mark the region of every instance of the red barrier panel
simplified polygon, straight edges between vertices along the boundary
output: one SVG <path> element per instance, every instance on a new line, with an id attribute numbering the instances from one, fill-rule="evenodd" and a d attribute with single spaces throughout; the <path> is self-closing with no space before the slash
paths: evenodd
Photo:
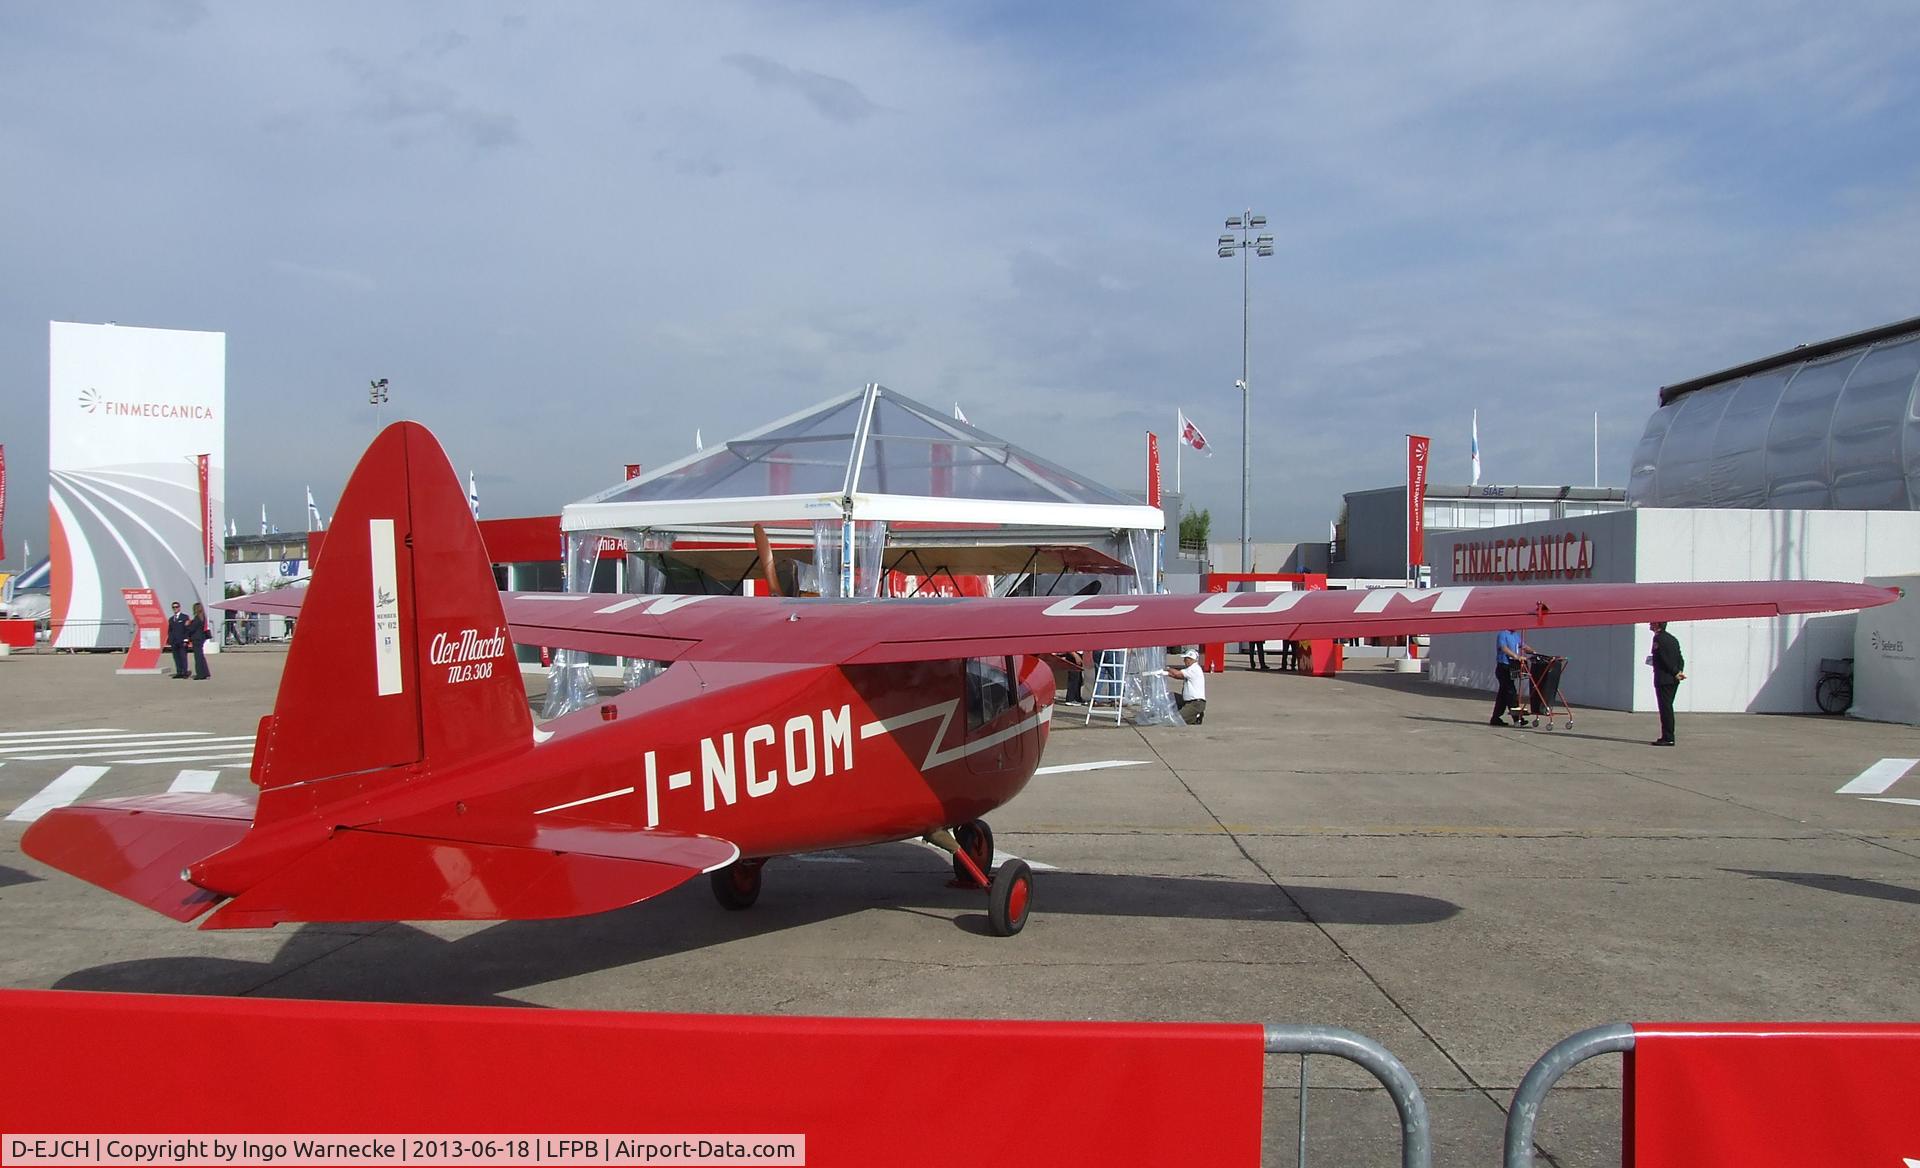
<path id="1" fill-rule="evenodd" d="M 1726 1025 L 1636 1024 L 1626 1089 L 1626 1162 L 1636 1168 L 1698 1168 L 1703 1165 L 1738 1165 L 1742 1168 L 1875 1165 L 1898 1168 L 1906 1157 L 1920 1158 L 1920 1026 L 1889 1024 L 1820 1024 Z"/>
<path id="2" fill-rule="evenodd" d="M 1259 1025 L 999 1022 L 678 1015 L 0 990 L 0 1029 L 9 1047 L 0 1078 L 0 1133 L 781 1133 L 805 1135 L 808 1165 L 1158 1164 L 1258 1164 L 1264 1033 Z"/>

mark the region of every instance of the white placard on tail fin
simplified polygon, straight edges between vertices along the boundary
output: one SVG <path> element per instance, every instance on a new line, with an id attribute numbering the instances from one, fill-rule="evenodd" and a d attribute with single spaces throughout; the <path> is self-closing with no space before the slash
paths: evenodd
<path id="1" fill-rule="evenodd" d="M 403 693 L 403 673 L 400 640 L 400 623 L 396 560 L 397 550 L 394 521 L 390 519 L 370 519 L 369 523 L 374 645 L 376 657 L 376 691 L 381 697 Z"/>

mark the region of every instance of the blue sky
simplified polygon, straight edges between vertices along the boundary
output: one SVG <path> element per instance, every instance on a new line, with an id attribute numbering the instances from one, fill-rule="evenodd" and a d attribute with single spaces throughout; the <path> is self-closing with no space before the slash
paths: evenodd
<path id="1" fill-rule="evenodd" d="M 1592 412 L 1601 413 L 1602 478 L 1618 486 L 1659 386 L 1780 349 L 1920 313 L 1919 26 L 1896 4 L 1375 5 L 199 3 L 0 5 L 0 214 L 0 433 L 12 472 L 7 534 L 44 549 L 46 322 L 53 319 L 225 330 L 229 347 L 229 510 L 297 524 L 308 482 L 326 510 L 373 428 L 365 382 L 389 377 L 396 409 L 433 427 L 492 515 L 548 513 L 609 483 L 629 460 L 652 466 L 805 405 L 876 379 L 1127 490 L 1143 484 L 1143 436 L 1185 407 L 1222 454 L 1186 462 L 1188 494 L 1226 533 L 1238 530 L 1240 271 L 1212 251 L 1224 217 L 1248 206 L 1268 215 L 1279 253 L 1252 270 L 1254 528 L 1257 538 L 1321 538 L 1343 491 L 1399 481 L 1405 431 L 1434 435 L 1437 480 L 1465 479 L 1469 412 L 1477 407 L 1490 481 L 1586 482 Z"/>

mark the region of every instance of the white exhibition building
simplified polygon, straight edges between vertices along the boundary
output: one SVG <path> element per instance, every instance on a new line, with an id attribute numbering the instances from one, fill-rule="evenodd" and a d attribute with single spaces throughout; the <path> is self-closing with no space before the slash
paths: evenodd
<path id="1" fill-rule="evenodd" d="M 1628 494 L 1634 509 L 1478 531 L 1434 532 L 1427 536 L 1434 585 L 1543 581 L 1632 582 L 1811 579 L 1886 583 L 1911 588 L 1920 582 L 1920 328 L 1918 318 L 1795 350 L 1661 390 L 1661 401 L 1636 452 Z M 1675 706 L 1693 712 L 1813 712 L 1823 662 L 1854 658 L 1855 715 L 1920 723 L 1920 598 L 1862 613 L 1672 625 L 1689 664 Z M 1644 627 L 1542 630 L 1525 635 L 1534 648 L 1570 659 L 1564 685 L 1573 704 L 1639 711 L 1655 709 L 1648 656 L 1650 635 Z M 1427 669 L 1436 681 L 1493 690 L 1495 673 L 1491 637 L 1457 635 L 1434 637 Z"/>

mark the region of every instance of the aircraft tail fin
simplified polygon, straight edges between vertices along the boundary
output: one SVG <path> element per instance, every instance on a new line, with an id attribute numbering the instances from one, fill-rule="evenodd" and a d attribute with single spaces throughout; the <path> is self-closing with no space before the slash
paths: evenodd
<path id="1" fill-rule="evenodd" d="M 273 713 L 258 734 L 251 777 L 265 792 L 307 784 L 310 805 L 399 778 L 395 769 L 425 770 L 532 743 L 532 723 L 493 572 L 464 491 L 435 437 L 417 423 L 399 422 L 387 427 L 367 450 L 349 480 L 318 556 L 289 651 Z M 313 784 L 353 776 L 349 784 Z"/>

